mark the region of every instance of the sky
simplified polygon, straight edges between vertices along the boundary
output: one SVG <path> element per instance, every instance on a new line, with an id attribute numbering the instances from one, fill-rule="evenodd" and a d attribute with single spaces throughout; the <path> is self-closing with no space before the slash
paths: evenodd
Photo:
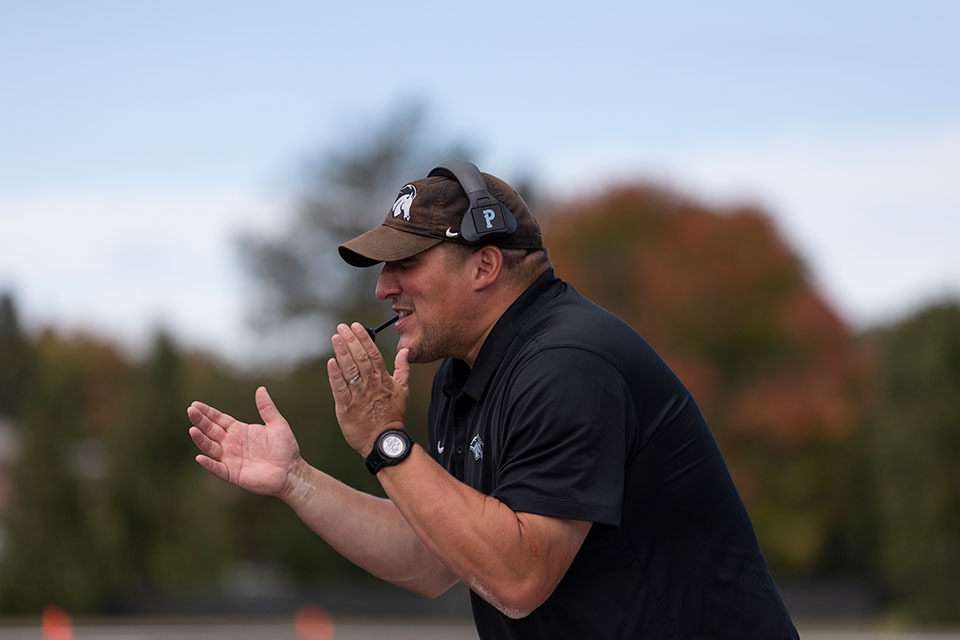
<path id="1" fill-rule="evenodd" d="M 574 197 L 635 180 L 653 181 L 714 204 L 759 203 L 804 259 L 819 290 L 855 330 L 896 320 L 932 301 L 960 297 L 960 171 L 960 2 L 665 3 L 634 2 L 550 3 L 487 2 L 475 7 L 444 3 L 225 2 L 18 2 L 0 0 L 0 291 L 12 292 L 27 326 L 89 331 L 137 350 L 162 326 L 186 345 L 208 348 L 240 363 L 268 358 L 277 345 L 249 327 L 253 288 L 235 248 L 238 233 L 277 234 L 290 220 L 304 158 L 361 134 L 404 103 L 425 104 L 434 136 L 469 140 L 482 169 L 506 178 L 533 176 L 541 192 L 555 198 Z"/>

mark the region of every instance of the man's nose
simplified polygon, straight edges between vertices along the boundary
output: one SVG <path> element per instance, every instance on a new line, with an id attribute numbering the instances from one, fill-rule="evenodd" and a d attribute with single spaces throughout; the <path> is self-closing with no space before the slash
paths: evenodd
<path id="1" fill-rule="evenodd" d="M 396 278 L 389 263 L 385 263 L 381 270 L 377 283 L 375 293 L 378 299 L 384 300 L 395 297 L 399 294 L 399 289 Z"/>

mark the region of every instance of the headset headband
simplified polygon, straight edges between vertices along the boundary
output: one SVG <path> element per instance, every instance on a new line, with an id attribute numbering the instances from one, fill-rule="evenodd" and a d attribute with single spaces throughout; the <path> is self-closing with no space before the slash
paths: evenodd
<path id="1" fill-rule="evenodd" d="M 476 165 L 462 160 L 447 160 L 431 170 L 427 177 L 441 175 L 457 180 L 467 194 L 468 206 L 463 215 L 460 231 L 461 238 L 468 243 L 476 243 L 498 236 L 509 236 L 517 230 L 518 222 L 506 206 L 488 192 L 485 180 Z"/>

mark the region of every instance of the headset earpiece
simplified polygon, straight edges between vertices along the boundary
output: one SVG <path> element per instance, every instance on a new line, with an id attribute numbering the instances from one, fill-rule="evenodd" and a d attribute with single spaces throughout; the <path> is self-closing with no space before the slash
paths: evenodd
<path id="1" fill-rule="evenodd" d="M 448 160 L 431 170 L 428 176 L 441 175 L 457 180 L 465 191 L 469 204 L 463 215 L 460 231 L 461 238 L 470 244 L 482 242 L 495 237 L 511 235 L 516 231 L 518 224 L 514 216 L 506 206 L 490 194 L 483 176 L 474 164 L 461 160 Z"/>

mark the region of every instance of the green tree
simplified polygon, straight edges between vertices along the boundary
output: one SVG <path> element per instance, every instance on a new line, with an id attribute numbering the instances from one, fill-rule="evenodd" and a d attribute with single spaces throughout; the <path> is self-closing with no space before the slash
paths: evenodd
<path id="1" fill-rule="evenodd" d="M 896 608 L 917 619 L 947 623 L 960 623 L 960 465 L 956 464 L 960 448 L 960 426 L 956 398 L 960 383 L 960 303 L 945 303 L 926 308 L 897 325 L 877 335 L 885 363 L 876 418 L 872 426 L 872 475 L 879 515 L 879 560 L 882 574 Z"/>
<path id="2" fill-rule="evenodd" d="M 15 420 L 21 418 L 35 370 L 35 356 L 29 339 L 21 325 L 13 296 L 5 292 L 0 294 L 0 416 L 6 415 Z"/>
<path id="3" fill-rule="evenodd" d="M 216 582 L 233 548 L 228 514 L 225 510 L 211 508 L 210 496 L 197 489 L 206 481 L 205 473 L 194 463 L 195 447 L 188 437 L 185 409 L 189 402 L 184 385 L 184 359 L 166 334 L 159 334 L 146 361 L 130 379 L 128 399 L 110 439 L 110 492 L 115 508 L 118 554 L 124 568 L 122 588 L 126 590 L 170 589 Z"/>
<path id="4" fill-rule="evenodd" d="M 100 480 L 102 461 L 96 435 L 104 426 L 105 406 L 97 384 L 124 369 L 111 350 L 80 338 L 67 342 L 47 333 L 37 347 L 37 366 L 35 387 L 24 407 L 20 455 L 14 466 L 11 504 L 6 519 L 7 543 L 0 573 L 0 607 L 7 612 L 37 611 L 46 604 L 56 603 L 74 610 L 94 610 L 103 604 L 114 566 L 104 519 L 108 504 Z"/>

